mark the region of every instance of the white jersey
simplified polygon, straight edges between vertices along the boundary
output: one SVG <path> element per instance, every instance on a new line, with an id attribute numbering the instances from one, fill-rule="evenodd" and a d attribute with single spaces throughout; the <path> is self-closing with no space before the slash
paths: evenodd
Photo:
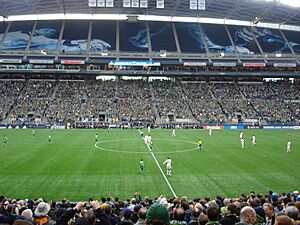
<path id="1" fill-rule="evenodd" d="M 252 143 L 252 145 L 255 145 L 256 143 L 256 136 L 254 134 L 251 139 Z"/>
<path id="2" fill-rule="evenodd" d="M 287 152 L 290 152 L 291 150 L 291 142 L 289 140 L 287 143 Z"/>
<path id="3" fill-rule="evenodd" d="M 244 148 L 244 139 L 240 139 L 241 147 Z"/>
<path id="4" fill-rule="evenodd" d="M 167 159 L 163 164 L 166 164 L 168 169 L 172 168 L 171 167 L 172 161 L 171 159 Z"/>
<path id="5" fill-rule="evenodd" d="M 172 136 L 176 136 L 176 131 L 177 130 L 173 129 L 172 134 Z"/>
<path id="6" fill-rule="evenodd" d="M 149 125 L 148 127 L 148 133 L 152 132 L 151 131 L 151 127 Z"/>
<path id="7" fill-rule="evenodd" d="M 152 142 L 152 137 L 150 135 L 146 135 L 145 137 L 144 135 L 144 140 L 145 144 L 151 144 Z"/>
<path id="8" fill-rule="evenodd" d="M 146 144 L 148 143 L 148 135 L 145 135 L 144 138 L 145 145 Z"/>
<path id="9" fill-rule="evenodd" d="M 240 132 L 240 139 L 243 139 L 243 132 Z"/>
<path id="10" fill-rule="evenodd" d="M 153 143 L 152 142 L 152 138 L 149 134 L 147 142 L 149 144 Z"/>
<path id="11" fill-rule="evenodd" d="M 213 135 L 212 134 L 212 130 L 213 129 L 209 128 L 209 136 Z"/>

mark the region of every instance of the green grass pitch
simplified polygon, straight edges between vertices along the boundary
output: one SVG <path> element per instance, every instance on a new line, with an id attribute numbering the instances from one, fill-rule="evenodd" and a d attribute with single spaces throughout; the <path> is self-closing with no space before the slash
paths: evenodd
<path id="1" fill-rule="evenodd" d="M 1 139 L 6 134 L 9 140 L 6 147 L 1 144 L 0 151 L 1 166 L 0 175 L 0 194 L 15 198 L 29 198 L 42 197 L 48 199 L 61 199 L 65 197 L 72 201 L 85 200 L 89 197 L 99 199 L 103 196 L 118 197 L 122 199 L 130 198 L 137 191 L 144 196 L 157 197 L 160 193 L 172 198 L 172 193 L 151 154 L 139 135 L 138 130 L 134 129 L 129 130 L 113 129 L 109 136 L 106 130 L 53 130 L 36 130 L 36 138 L 31 137 L 31 129 L 26 130 L 0 130 Z M 172 159 L 172 177 L 166 177 L 177 196 L 185 195 L 191 198 L 219 194 L 229 197 L 237 197 L 242 193 L 253 191 L 266 194 L 270 189 L 277 192 L 288 192 L 300 189 L 300 171 L 299 167 L 300 153 L 300 131 L 292 130 L 244 130 L 245 150 L 241 149 L 238 130 L 214 131 L 212 136 L 208 137 L 208 131 L 202 130 L 176 130 L 177 137 L 171 137 L 172 130 L 151 129 L 151 133 L 153 140 L 153 152 L 165 175 L 167 166 L 161 165 L 168 156 Z M 142 158 L 145 163 L 145 170 L 143 174 L 139 174 L 139 162 Z M 201 137 L 203 141 L 203 151 L 198 150 L 195 142 Z M 292 153 L 286 153 L 286 147 L 288 139 L 292 141 Z M 257 145 L 252 148 L 250 139 L 254 133 L 257 138 Z M 95 147 L 95 136 L 98 132 L 99 142 Z M 47 143 L 49 133 L 52 137 L 52 144 Z M 148 134 L 145 128 L 143 133 Z"/>

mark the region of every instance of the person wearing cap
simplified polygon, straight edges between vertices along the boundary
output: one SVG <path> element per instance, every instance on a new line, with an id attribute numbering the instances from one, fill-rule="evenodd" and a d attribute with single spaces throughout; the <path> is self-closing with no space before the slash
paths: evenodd
<path id="1" fill-rule="evenodd" d="M 160 204 L 156 203 L 152 204 L 147 211 L 146 220 L 146 224 L 149 225 L 169 225 L 170 223 L 170 216 L 167 208 L 164 206 Z"/>
<path id="2" fill-rule="evenodd" d="M 170 216 L 168 211 L 166 207 L 160 204 L 156 203 L 155 203 L 151 205 L 147 211 L 146 218 L 146 225 L 169 225 L 170 223 Z"/>
<path id="3" fill-rule="evenodd" d="M 256 225 L 264 225 L 265 223 L 265 212 L 262 206 L 258 206 L 254 208 L 254 209 L 256 213 L 256 217 L 257 221 Z"/>
<path id="4" fill-rule="evenodd" d="M 131 221 L 131 217 L 133 213 L 133 212 L 129 207 L 125 207 L 127 208 L 123 209 L 122 213 L 123 215 L 120 222 L 119 221 L 118 225 L 133 225 L 133 222 Z"/>
<path id="5" fill-rule="evenodd" d="M 55 224 L 55 220 L 54 222 L 48 215 L 49 210 L 50 212 L 50 204 L 42 201 L 37 206 L 34 211 L 34 221 L 36 224 L 43 225 L 53 225 Z"/>

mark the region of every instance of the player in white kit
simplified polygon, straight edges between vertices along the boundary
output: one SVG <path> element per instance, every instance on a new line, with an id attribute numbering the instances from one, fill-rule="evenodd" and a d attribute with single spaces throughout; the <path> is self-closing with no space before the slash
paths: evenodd
<path id="1" fill-rule="evenodd" d="M 171 176 L 172 166 L 172 160 L 169 158 L 166 159 L 168 160 L 164 160 L 166 161 L 162 164 L 166 164 L 167 168 L 167 175 L 170 176 Z"/>
<path id="2" fill-rule="evenodd" d="M 257 136 L 253 135 L 252 134 L 251 141 L 252 146 L 255 146 L 256 144 L 256 137 Z"/>
<path id="3" fill-rule="evenodd" d="M 290 153 L 291 151 L 291 141 L 288 141 L 287 144 L 287 153 Z"/>
<path id="4" fill-rule="evenodd" d="M 244 149 L 244 140 L 245 139 L 241 138 L 240 141 L 242 149 Z"/>
<path id="5" fill-rule="evenodd" d="M 176 132 L 175 127 L 172 131 L 172 137 L 176 137 Z"/>

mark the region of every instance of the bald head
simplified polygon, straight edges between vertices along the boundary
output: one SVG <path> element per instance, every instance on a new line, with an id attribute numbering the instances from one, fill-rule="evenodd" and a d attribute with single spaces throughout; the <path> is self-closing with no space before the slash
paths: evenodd
<path id="1" fill-rule="evenodd" d="M 183 208 L 177 208 L 174 213 L 174 219 L 180 221 L 184 221 L 185 216 L 185 212 Z"/>
<path id="2" fill-rule="evenodd" d="M 195 218 L 199 218 L 200 214 L 201 214 L 201 210 L 198 208 L 194 207 L 192 212 L 192 216 Z"/>
<path id="3" fill-rule="evenodd" d="M 138 213 L 138 217 L 141 219 L 146 219 L 147 209 L 146 207 L 141 207 L 143 208 L 139 209 Z"/>
<path id="4" fill-rule="evenodd" d="M 32 219 L 33 215 L 33 214 L 32 210 L 28 209 L 25 209 L 22 213 L 21 215 L 27 218 L 28 219 Z"/>

